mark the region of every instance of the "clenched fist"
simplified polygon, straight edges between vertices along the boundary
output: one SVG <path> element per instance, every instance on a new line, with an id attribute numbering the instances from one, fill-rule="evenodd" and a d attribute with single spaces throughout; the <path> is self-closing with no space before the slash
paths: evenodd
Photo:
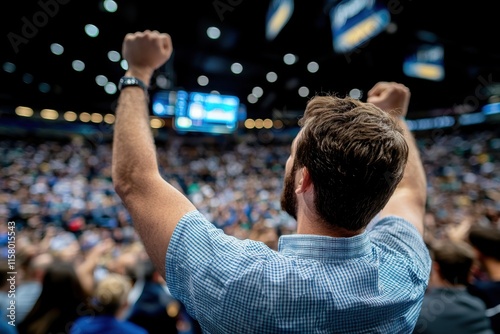
<path id="1" fill-rule="evenodd" d="M 371 103 L 392 115 L 398 117 L 405 117 L 407 113 L 410 99 L 410 90 L 405 85 L 394 82 L 377 82 L 368 93 L 367 103 Z"/>
<path id="2" fill-rule="evenodd" d="M 122 56 L 128 63 L 128 68 L 127 75 L 135 76 L 147 83 L 150 81 L 154 71 L 167 61 L 171 56 L 173 49 L 172 43 L 170 35 L 156 31 L 145 30 L 144 32 L 129 33 L 125 36 L 122 47 Z"/>

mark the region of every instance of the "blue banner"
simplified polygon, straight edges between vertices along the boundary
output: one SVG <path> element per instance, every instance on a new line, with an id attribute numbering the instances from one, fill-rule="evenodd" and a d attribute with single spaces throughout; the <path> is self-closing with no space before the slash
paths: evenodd
<path id="1" fill-rule="evenodd" d="M 391 17 L 387 8 L 381 3 L 375 0 L 343 0 L 330 10 L 330 17 L 334 50 L 340 53 L 348 52 L 358 47 L 365 42 L 382 32 L 390 22 Z"/>
<path id="2" fill-rule="evenodd" d="M 438 81 L 442 81 L 445 75 L 444 66 L 444 50 L 442 46 L 438 45 L 431 45 L 425 44 L 418 47 L 417 50 L 406 58 L 403 64 L 403 71 L 407 76 L 429 80 Z"/>

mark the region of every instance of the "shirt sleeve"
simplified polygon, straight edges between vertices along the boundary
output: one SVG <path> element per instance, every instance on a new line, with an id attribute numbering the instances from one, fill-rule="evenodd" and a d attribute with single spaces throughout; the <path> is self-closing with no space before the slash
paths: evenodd
<path id="1" fill-rule="evenodd" d="M 235 286 L 242 282 L 256 285 L 261 279 L 262 271 L 266 261 L 271 257 L 275 256 L 276 252 L 267 247 L 264 243 L 250 240 L 241 240 L 226 234 L 211 223 L 198 211 L 191 211 L 180 220 L 172 236 L 166 255 L 166 279 L 167 285 L 173 297 L 182 302 L 191 316 L 199 321 L 203 318 L 208 319 L 216 319 L 227 310 L 228 293 L 235 290 Z M 237 291 L 244 292 L 245 286 Z M 257 289 L 251 289 L 252 293 Z"/>
<path id="2" fill-rule="evenodd" d="M 408 221 L 400 217 L 392 216 L 382 218 L 372 221 L 369 225 L 368 231 L 370 238 L 375 245 L 385 251 L 412 263 L 411 267 L 414 271 L 418 279 L 424 281 L 428 281 L 431 265 L 431 261 L 428 248 L 418 230 Z"/>

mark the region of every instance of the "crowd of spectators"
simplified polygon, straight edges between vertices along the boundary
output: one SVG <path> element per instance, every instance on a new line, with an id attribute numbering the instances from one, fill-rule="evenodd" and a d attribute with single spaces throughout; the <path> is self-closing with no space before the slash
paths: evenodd
<path id="1" fill-rule="evenodd" d="M 419 145 L 428 180 L 427 220 L 426 224 L 428 231 L 427 236 L 432 239 L 439 239 L 448 238 L 455 228 L 461 224 L 500 227 L 500 132 L 496 131 L 482 131 L 445 135 L 423 136 L 419 137 Z"/>
<path id="2" fill-rule="evenodd" d="M 48 328 L 67 331 L 78 318 L 96 313 L 95 288 L 99 282 L 111 274 L 121 275 L 130 281 L 130 286 L 124 283 L 128 299 L 113 307 L 112 316 L 125 320 L 140 296 L 146 277 L 139 264 L 147 262 L 147 256 L 127 211 L 114 191 L 111 176 L 111 143 L 92 143 L 80 135 L 67 140 L 14 139 L 6 138 L 0 140 L 0 254 L 4 262 L 8 254 L 8 222 L 15 222 L 18 275 L 17 279 L 19 304 L 16 323 L 24 324 L 18 329 L 27 332 L 26 328 L 41 323 Z M 277 250 L 279 235 L 294 233 L 295 220 L 280 210 L 280 196 L 283 183 L 285 163 L 290 151 L 290 143 L 285 141 L 266 144 L 242 139 L 231 145 L 208 144 L 200 140 L 196 145 L 186 143 L 182 136 L 169 139 L 166 143 L 157 145 L 160 169 L 163 176 L 186 194 L 200 211 L 218 227 L 237 238 L 259 240 Z M 416 134 L 428 179 L 428 193 L 426 223 L 426 237 L 428 242 L 448 239 L 465 227 L 476 225 L 500 228 L 500 134 L 492 130 L 443 134 Z M 165 297 L 163 301 L 169 317 L 175 320 L 175 329 L 170 332 L 197 333 L 196 324 L 176 302 Z M 44 284 L 55 284 L 59 288 L 65 288 L 60 283 L 61 277 L 75 277 L 79 277 L 79 290 L 67 285 L 68 292 L 63 298 L 74 298 L 65 302 L 49 298 L 41 305 Z M 55 301 L 61 304 L 74 303 L 67 309 L 58 309 Z M 60 320 L 58 324 L 51 324 L 50 316 Z M 73 272 L 60 263 L 71 263 Z M 63 318 L 59 315 L 69 310 L 73 312 Z M 47 272 L 53 272 L 51 276 L 43 275 Z"/>

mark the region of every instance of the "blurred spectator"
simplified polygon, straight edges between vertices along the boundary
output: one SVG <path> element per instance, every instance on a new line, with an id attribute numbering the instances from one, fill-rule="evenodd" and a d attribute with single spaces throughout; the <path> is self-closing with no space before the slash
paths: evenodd
<path id="1" fill-rule="evenodd" d="M 147 334 L 147 331 L 132 323 L 119 320 L 121 313 L 125 311 L 127 307 L 127 295 L 131 288 L 131 282 L 124 276 L 116 273 L 112 273 L 107 276 L 97 285 L 92 302 L 96 314 L 92 316 L 85 316 L 77 319 L 69 334 Z"/>
<path id="2" fill-rule="evenodd" d="M 147 330 L 149 334 L 172 333 L 178 334 L 177 324 L 181 310 L 181 305 L 167 292 L 165 282 L 153 266 L 150 260 L 142 262 L 142 273 L 141 282 L 142 290 L 138 298 L 132 306 L 126 319 L 131 322 Z"/>
<path id="3" fill-rule="evenodd" d="M 448 333 L 459 334 L 493 334 L 491 326 L 486 314 L 485 304 L 480 299 L 469 294 L 466 289 L 471 276 L 471 270 L 474 259 L 473 249 L 466 243 L 462 241 L 444 241 L 431 245 L 431 254 L 433 262 L 428 289 L 424 298 L 421 311 L 413 333 L 436 334 Z"/>
<path id="4" fill-rule="evenodd" d="M 107 141 L 93 146 L 84 137 L 76 135 L 70 139 L 24 138 L 14 139 L 0 138 L 0 254 L 5 259 L 7 248 L 7 221 L 16 221 L 16 252 L 19 257 L 25 247 L 35 247 L 37 253 L 48 259 L 52 255 L 83 261 L 91 248 L 108 238 L 115 240 L 113 250 L 100 256 L 95 272 L 94 284 L 106 276 L 117 267 L 115 261 L 120 255 L 140 243 L 127 212 L 114 192 L 110 176 L 111 146 Z M 284 164 L 289 154 L 289 140 L 278 135 L 272 143 L 261 145 L 249 135 L 240 135 L 233 147 L 171 135 L 166 146 L 158 145 L 158 156 L 164 177 L 171 180 L 195 202 L 204 207 L 203 212 L 214 223 L 240 238 L 250 237 L 260 241 L 260 236 L 268 236 L 274 241 L 273 230 L 261 235 L 262 222 L 270 214 L 278 235 L 294 233 L 295 221 L 281 211 L 279 202 Z M 426 222 L 426 235 L 438 240 L 446 240 L 451 237 L 449 229 L 466 219 L 474 226 L 492 227 L 491 232 L 500 228 L 500 129 L 481 125 L 480 129 L 457 129 L 450 133 L 416 132 L 429 183 Z M 500 304 L 499 279 L 492 270 L 489 278 L 484 268 L 492 264 L 491 258 L 483 264 L 481 274 L 476 277 L 473 286 L 488 292 L 478 294 L 485 301 L 494 322 L 498 314 L 496 306 Z M 20 295 L 25 277 L 19 271 L 18 280 L 16 322 L 22 316 Z M 114 212 L 118 225 L 108 220 L 110 212 Z M 125 259 L 120 258 L 118 267 L 124 268 Z M 107 223 L 111 227 L 103 227 L 98 224 Z"/>
<path id="5" fill-rule="evenodd" d="M 272 249 L 278 251 L 278 241 L 279 237 L 277 228 L 273 227 L 274 226 L 269 225 L 268 221 L 262 220 L 256 223 L 255 223 L 250 234 L 248 236 L 249 239 L 262 242 Z"/>
<path id="6" fill-rule="evenodd" d="M 475 279 L 469 287 L 469 292 L 474 295 L 480 298 L 485 302 L 487 309 L 487 314 L 491 321 L 495 333 L 500 333 L 500 231 L 498 228 L 478 226 L 472 226 L 467 237 L 470 243 L 475 249 L 479 266 L 479 272 Z"/>
<path id="7" fill-rule="evenodd" d="M 28 314 L 35 304 L 41 293 L 43 279 L 46 271 L 53 261 L 53 257 L 47 253 L 40 253 L 42 254 L 30 255 L 27 261 L 25 274 L 22 280 L 21 280 L 17 289 L 16 298 L 16 319 L 18 322 L 22 322 L 27 314 Z"/>
<path id="8" fill-rule="evenodd" d="M 99 243 L 91 248 L 83 255 L 83 259 L 76 266 L 76 271 L 78 275 L 81 285 L 84 290 L 86 294 L 90 295 L 93 293 L 95 286 L 95 275 L 96 269 L 101 258 L 113 249 L 114 244 L 113 240 L 108 238 L 103 240 Z"/>
<path id="9" fill-rule="evenodd" d="M 24 319 L 18 326 L 18 330 L 20 334 L 36 334 L 59 333 L 67 333 L 71 328 L 75 320 L 79 317 L 81 313 L 89 309 L 88 304 L 88 298 L 83 289 L 72 264 L 60 261 L 56 261 L 48 267 L 44 276 L 42 284 L 42 291 L 34 306 Z"/>

